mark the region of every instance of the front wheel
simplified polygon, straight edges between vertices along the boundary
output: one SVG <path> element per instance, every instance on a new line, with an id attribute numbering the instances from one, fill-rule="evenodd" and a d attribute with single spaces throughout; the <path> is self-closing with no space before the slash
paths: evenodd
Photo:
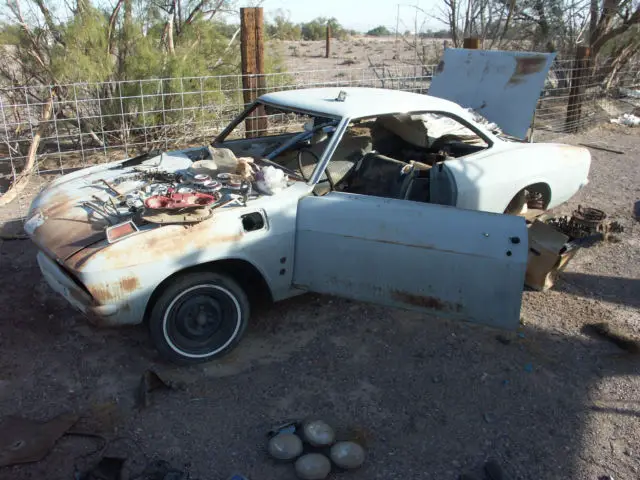
<path id="1" fill-rule="evenodd" d="M 221 356 L 235 347 L 240 340 L 247 326 L 249 315 L 249 302 L 245 293 L 235 281 L 226 275 L 211 273 L 192 273 L 180 277 L 167 287 L 153 306 L 149 319 L 150 335 L 158 351 L 165 359 L 178 364 L 191 364 L 204 362 Z"/>

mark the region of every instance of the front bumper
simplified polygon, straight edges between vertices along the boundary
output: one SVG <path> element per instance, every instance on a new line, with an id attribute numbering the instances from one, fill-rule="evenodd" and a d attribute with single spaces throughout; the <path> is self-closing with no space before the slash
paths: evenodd
<path id="1" fill-rule="evenodd" d="M 117 320 L 116 317 L 120 309 L 117 304 L 103 305 L 96 304 L 92 297 L 84 290 L 54 261 L 47 256 L 42 252 L 38 252 L 37 257 L 38 264 L 45 280 L 54 291 L 62 296 L 76 309 L 85 314 L 92 323 L 101 326 L 105 326 L 121 324 L 122 322 Z"/>

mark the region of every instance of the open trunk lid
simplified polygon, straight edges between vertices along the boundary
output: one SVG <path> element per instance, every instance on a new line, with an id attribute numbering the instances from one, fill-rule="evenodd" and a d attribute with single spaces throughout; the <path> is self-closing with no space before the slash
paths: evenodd
<path id="1" fill-rule="evenodd" d="M 504 133 L 519 138 L 525 138 L 532 121 L 545 80 L 555 58 L 556 53 L 546 53 L 478 50 L 449 48 L 445 50 L 443 58 L 438 66 L 428 93 L 431 95 L 452 101 L 464 107 L 473 109 L 490 121 L 496 123 Z"/>

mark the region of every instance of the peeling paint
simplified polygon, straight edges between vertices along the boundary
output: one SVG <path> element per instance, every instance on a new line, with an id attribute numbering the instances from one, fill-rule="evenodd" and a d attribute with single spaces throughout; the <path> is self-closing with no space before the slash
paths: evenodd
<path id="1" fill-rule="evenodd" d="M 35 233 L 36 229 L 42 225 L 43 225 L 46 219 L 42 214 L 43 213 L 38 212 L 37 214 L 33 215 L 30 219 L 26 221 L 24 225 L 24 229 L 27 234 L 31 236 Z"/>
<path id="2" fill-rule="evenodd" d="M 525 77 L 532 74 L 540 72 L 545 67 L 547 59 L 546 56 L 541 55 L 537 56 L 515 57 L 516 65 L 514 72 L 508 81 L 508 85 L 521 84 L 525 82 Z"/>

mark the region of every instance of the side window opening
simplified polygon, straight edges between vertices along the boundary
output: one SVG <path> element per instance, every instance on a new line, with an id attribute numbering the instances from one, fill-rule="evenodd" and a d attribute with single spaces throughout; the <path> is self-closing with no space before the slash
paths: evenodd
<path id="1" fill-rule="evenodd" d="M 457 194 L 454 180 L 441 163 L 451 159 L 463 157 L 489 148 L 490 144 L 476 132 L 460 121 L 446 114 L 434 113 L 399 114 L 356 120 L 348 127 L 328 165 L 328 170 L 334 181 L 336 190 L 352 193 L 449 205 L 455 205 Z"/>

